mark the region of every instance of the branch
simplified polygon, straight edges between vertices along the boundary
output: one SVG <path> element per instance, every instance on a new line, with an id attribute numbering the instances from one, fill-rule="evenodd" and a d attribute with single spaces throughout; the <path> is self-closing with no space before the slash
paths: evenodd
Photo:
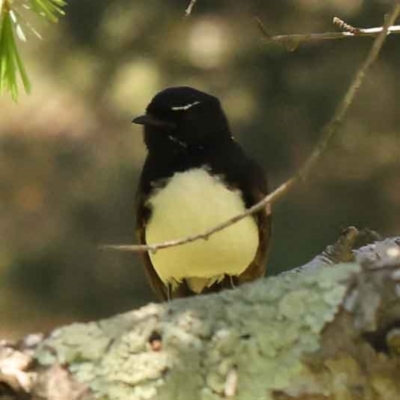
<path id="1" fill-rule="evenodd" d="M 198 0 L 191 0 L 188 6 L 185 11 L 185 16 L 188 17 L 190 16 L 195 5 L 197 1 Z"/>
<path id="2" fill-rule="evenodd" d="M 105 399 L 116 400 L 251 399 L 396 399 L 400 398 L 399 374 L 400 370 L 399 326 L 400 322 L 400 239 L 392 238 L 352 251 L 351 263 L 334 265 L 327 261 L 325 253 L 297 272 L 289 272 L 216 294 L 183 299 L 161 304 L 154 304 L 104 320 L 61 327 L 46 335 L 30 335 L 15 344 L 0 342 L 0 398 L 15 399 L 58 399 L 81 400 Z M 355 232 L 351 227 L 339 241 L 333 254 L 342 253 L 347 260 L 347 245 L 353 241 Z"/>
<path id="3" fill-rule="evenodd" d="M 255 16 L 255 20 L 266 42 L 273 42 L 280 43 L 290 50 L 296 49 L 301 43 L 306 42 L 326 40 L 347 39 L 357 37 L 376 37 L 384 31 L 384 27 L 362 28 L 355 27 L 345 22 L 337 17 L 333 17 L 333 24 L 339 27 L 343 32 L 333 32 L 317 33 L 299 34 L 277 35 L 271 35 L 267 30 L 265 26 L 259 18 Z M 390 24 L 387 30 L 387 34 L 400 34 L 400 25 L 396 25 Z"/>
<path id="4" fill-rule="evenodd" d="M 297 184 L 308 177 L 312 168 L 316 163 L 332 138 L 337 132 L 348 110 L 360 88 L 367 72 L 378 56 L 388 33 L 389 27 L 391 27 L 400 13 L 400 3 L 398 0 L 390 14 L 385 20 L 384 26 L 376 38 L 365 60 L 356 73 L 343 99 L 340 103 L 333 117 L 325 126 L 322 130 L 319 141 L 311 154 L 304 164 L 296 174 L 253 206 L 245 211 L 205 232 L 187 237 L 149 245 L 106 245 L 100 246 L 100 249 L 136 252 L 144 252 L 148 251 L 153 252 L 163 249 L 182 245 L 202 239 L 206 240 L 212 235 L 230 226 L 248 216 L 256 213 L 273 204 L 286 194 Z"/>

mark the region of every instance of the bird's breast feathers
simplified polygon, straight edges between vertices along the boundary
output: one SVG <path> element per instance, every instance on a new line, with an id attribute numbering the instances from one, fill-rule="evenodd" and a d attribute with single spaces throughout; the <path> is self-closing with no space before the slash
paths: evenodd
<path id="1" fill-rule="evenodd" d="M 202 233 L 244 211 L 245 205 L 239 190 L 234 190 L 225 186 L 222 177 L 213 176 L 206 168 L 198 168 L 183 172 L 175 173 L 162 188 L 154 190 L 147 203 L 152 210 L 151 217 L 147 225 L 145 235 L 147 244 L 158 243 Z M 235 224 L 213 235 L 207 240 L 200 240 L 180 246 L 162 250 L 150 256 L 154 268 L 162 281 L 169 284 L 173 287 L 184 279 L 194 292 L 200 292 L 206 287 L 220 280 L 226 275 L 239 275 L 247 268 L 254 258 L 259 244 L 259 237 L 257 228 L 254 218 L 249 216 Z"/>

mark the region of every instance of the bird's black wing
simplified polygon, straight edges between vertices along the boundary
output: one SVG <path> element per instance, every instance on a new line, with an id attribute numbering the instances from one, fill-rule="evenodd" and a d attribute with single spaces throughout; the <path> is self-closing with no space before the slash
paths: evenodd
<path id="1" fill-rule="evenodd" d="M 151 161 L 148 157 L 143 168 L 136 197 L 136 235 L 140 244 L 146 244 L 146 227 L 151 217 L 151 213 L 152 211 L 147 201 L 152 189 L 151 182 L 160 177 L 151 164 Z M 152 289 L 156 295 L 161 300 L 169 300 L 173 298 L 186 297 L 194 294 L 184 282 L 179 283 L 177 287 L 174 287 L 173 291 L 162 281 L 154 268 L 148 252 L 140 253 L 144 267 L 144 271 Z"/>
<path id="2" fill-rule="evenodd" d="M 230 151 L 218 156 L 214 157 L 214 168 L 216 173 L 221 173 L 230 187 L 241 191 L 246 208 L 250 208 L 264 198 L 268 193 L 268 186 L 266 174 L 260 165 L 246 155 L 240 146 L 234 141 L 232 141 Z M 259 234 L 259 245 L 255 257 L 252 262 L 248 267 L 241 275 L 234 277 L 233 282 L 238 284 L 255 280 L 264 275 L 266 270 L 266 262 L 270 246 L 271 238 L 272 222 L 271 209 L 269 205 L 252 215 L 256 222 Z"/>
<path id="3" fill-rule="evenodd" d="M 153 266 L 150 258 L 148 252 L 141 252 L 140 255 L 142 259 L 144 266 L 145 273 L 148 281 L 151 287 L 156 294 L 160 299 L 164 300 L 168 299 L 168 289 L 159 277 L 155 270 Z M 149 219 L 151 214 L 151 210 L 146 204 L 146 195 L 139 190 L 137 195 L 136 216 L 136 233 L 138 240 L 140 244 L 146 244 L 145 237 L 145 231 L 146 225 Z"/>
<path id="4" fill-rule="evenodd" d="M 272 224 L 272 217 L 270 205 L 267 205 L 260 211 L 253 215 L 254 218 L 257 224 L 259 236 L 259 245 L 255 257 L 252 262 L 244 272 L 237 278 L 239 283 L 249 282 L 264 276 L 266 269 L 266 262 L 271 244 Z M 255 163 L 252 168 L 253 172 L 251 181 L 252 181 L 251 187 L 249 189 L 249 195 L 248 206 L 252 206 L 262 200 L 268 193 L 267 180 L 263 170 Z"/>

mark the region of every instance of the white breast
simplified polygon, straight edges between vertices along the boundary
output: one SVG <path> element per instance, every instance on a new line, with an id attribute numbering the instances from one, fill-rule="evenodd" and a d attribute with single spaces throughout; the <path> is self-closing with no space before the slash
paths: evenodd
<path id="1" fill-rule="evenodd" d="M 152 207 L 152 215 L 146 230 L 146 243 L 151 244 L 184 237 L 195 234 L 202 233 L 220 223 L 240 213 L 246 209 L 239 192 L 227 189 L 220 179 L 212 176 L 204 169 L 193 169 L 186 172 L 175 174 L 164 187 L 150 197 L 149 203 Z M 164 283 L 170 283 L 173 287 L 184 278 L 195 292 L 199 292 L 205 287 L 223 278 L 224 274 L 231 275 L 237 275 L 243 272 L 253 260 L 258 246 L 259 239 L 256 225 L 253 217 L 247 217 L 230 227 L 213 235 L 207 240 L 202 240 L 176 247 L 162 250 L 150 255 L 151 260 L 156 271 Z"/>

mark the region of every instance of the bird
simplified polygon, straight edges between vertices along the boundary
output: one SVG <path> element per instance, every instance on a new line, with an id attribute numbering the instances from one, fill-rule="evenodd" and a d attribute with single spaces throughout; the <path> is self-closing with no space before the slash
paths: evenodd
<path id="1" fill-rule="evenodd" d="M 265 197 L 268 193 L 267 179 L 263 169 L 247 155 L 232 135 L 226 115 L 218 98 L 212 95 L 188 86 L 178 86 L 164 89 L 152 98 L 144 114 L 134 118 L 132 122 L 143 126 L 143 135 L 147 153 L 138 184 L 136 203 L 137 236 L 141 244 L 150 245 L 202 233 L 248 209 Z M 265 274 L 267 253 L 270 247 L 271 231 L 271 210 L 266 206 L 263 210 L 248 216 L 227 228 L 212 235 L 206 240 L 199 240 L 174 247 L 142 253 L 145 272 L 151 287 L 161 301 L 215 292 L 258 279 Z"/>

